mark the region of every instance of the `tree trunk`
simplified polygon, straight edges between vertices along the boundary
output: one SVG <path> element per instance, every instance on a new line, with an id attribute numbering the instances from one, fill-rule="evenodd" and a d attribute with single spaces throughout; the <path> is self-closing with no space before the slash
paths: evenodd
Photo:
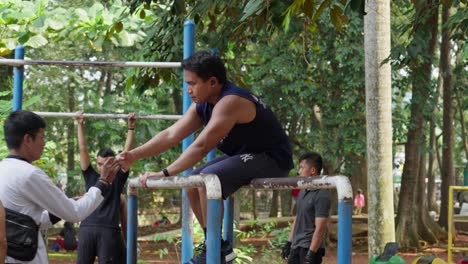
<path id="1" fill-rule="evenodd" d="M 456 95 L 457 109 L 461 132 L 460 132 L 463 144 L 463 147 L 465 155 L 465 159 L 468 159 L 468 144 L 465 126 L 465 122 L 462 99 L 463 98 L 461 92 L 465 91 L 466 87 L 464 87 L 465 83 L 463 83 L 463 79 L 462 75 L 457 75 L 456 72 L 453 76 L 454 85 L 453 89 L 456 90 Z M 463 51 L 458 51 L 455 61 L 456 68 L 462 68 L 465 62 L 463 58 Z M 461 47 L 463 43 L 460 41 L 458 41 L 457 46 Z"/>
<path id="2" fill-rule="evenodd" d="M 428 222 L 434 222 L 430 217 L 428 213 L 427 206 L 427 202 L 425 198 L 426 182 L 425 184 L 426 174 L 426 166 L 425 162 L 426 158 L 426 155 L 420 155 L 420 160 L 418 180 L 418 185 L 416 186 L 420 186 L 423 188 L 415 188 L 416 192 L 416 202 L 417 206 L 413 209 L 416 210 L 418 215 L 417 220 L 419 221 L 417 225 L 418 233 L 422 240 L 431 243 L 431 244 L 437 242 L 437 236 L 429 226 L 431 224 Z"/>
<path id="3" fill-rule="evenodd" d="M 420 0 L 415 2 L 416 8 L 416 15 L 414 29 L 413 31 L 415 35 L 408 49 L 410 50 L 416 45 L 424 45 L 419 49 L 420 53 L 411 58 L 410 71 L 410 78 L 412 81 L 412 93 L 410 121 L 405 148 L 405 164 L 404 164 L 398 210 L 396 235 L 399 246 L 404 250 L 412 247 L 419 248 L 419 244 L 418 223 L 421 223 L 420 216 L 415 209 L 417 206 L 417 193 L 425 191 L 423 186 L 418 186 L 418 179 L 420 167 L 420 156 L 425 155 L 424 146 L 421 142 L 424 142 L 423 134 L 425 123 L 424 113 L 428 114 L 427 99 L 429 97 L 431 74 L 432 59 L 435 49 L 437 37 L 438 13 L 438 4 L 430 1 L 424 1 Z M 416 191 L 415 192 L 415 188 L 420 188 Z M 427 42 L 421 42 L 423 40 Z"/>
<path id="4" fill-rule="evenodd" d="M 449 27 L 443 26 L 442 27 L 441 58 L 441 70 L 443 78 L 443 137 L 442 160 L 442 165 L 441 172 L 442 176 L 441 197 L 441 206 L 439 224 L 447 230 L 448 228 L 448 206 L 449 186 L 454 184 L 454 179 L 453 148 L 453 132 L 454 110 L 452 106 L 453 101 L 452 92 L 452 76 L 450 66 L 451 57 L 450 54 L 450 39 L 451 35 Z M 443 4 L 442 25 L 445 25 L 450 16 L 450 8 Z"/>
<path id="5" fill-rule="evenodd" d="M 278 193 L 280 193 L 281 201 L 281 208 L 282 216 L 290 216 L 292 211 L 292 201 L 291 190 L 282 190 Z"/>
<path id="6" fill-rule="evenodd" d="M 272 201 L 270 210 L 269 217 L 277 217 L 278 215 L 279 204 L 278 201 L 278 196 L 279 190 L 273 190 Z"/>
<path id="7" fill-rule="evenodd" d="M 441 74 L 439 74 L 438 84 L 433 104 L 432 117 L 429 124 L 430 127 L 429 146 L 428 169 L 427 174 L 427 203 L 429 211 L 434 211 L 438 213 L 440 212 L 436 202 L 436 195 L 437 187 L 435 183 L 435 164 L 437 156 L 437 149 L 436 126 L 436 119 L 439 111 L 438 106 L 439 99 L 441 92 L 443 82 L 443 78 Z"/>
<path id="8" fill-rule="evenodd" d="M 253 189 L 251 191 L 252 197 L 251 195 L 252 201 L 252 211 L 253 219 L 257 219 L 257 215 L 256 200 L 256 191 L 257 190 Z"/>
<path id="9" fill-rule="evenodd" d="M 392 203 L 393 199 L 392 154 L 392 125 L 391 102 L 391 68 L 389 63 L 381 64 L 390 55 L 390 0 L 370 0 L 365 2 L 366 14 L 364 18 L 366 90 L 367 149 L 368 167 L 368 196 L 369 226 L 368 241 L 369 259 L 380 255 L 386 243 L 395 240 L 394 212 Z"/>

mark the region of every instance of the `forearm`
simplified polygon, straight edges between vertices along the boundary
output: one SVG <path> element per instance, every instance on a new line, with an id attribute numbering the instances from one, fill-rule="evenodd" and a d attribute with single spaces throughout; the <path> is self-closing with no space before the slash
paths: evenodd
<path id="1" fill-rule="evenodd" d="M 180 141 L 176 138 L 171 137 L 168 130 L 164 130 L 155 136 L 147 142 L 139 147 L 135 148 L 130 151 L 135 160 L 137 160 L 154 156 L 163 152 L 176 145 Z"/>
<path id="2" fill-rule="evenodd" d="M 293 237 L 294 230 L 296 219 L 296 217 L 295 217 L 292 225 L 291 228 L 290 233 L 289 231 L 288 241 L 292 241 Z"/>
<path id="3" fill-rule="evenodd" d="M 82 170 L 86 170 L 90 163 L 90 161 L 89 154 L 87 150 L 87 144 L 85 135 L 84 130 L 84 124 L 82 123 L 78 123 L 78 141 L 80 157 L 80 165 Z"/>
<path id="4" fill-rule="evenodd" d="M 77 201 L 66 196 L 62 191 L 52 184 L 49 178 L 42 171 L 38 171 L 37 174 L 33 175 L 30 180 L 24 183 L 24 190 L 28 191 L 24 193 L 39 206 L 51 213 L 67 221 L 74 222 L 78 222 L 84 219 L 96 209 L 104 199 L 104 195 L 101 189 L 92 186 L 83 197 Z M 48 219 L 44 213 L 41 217 L 43 223 L 49 222 Z"/>
<path id="5" fill-rule="evenodd" d="M 127 136 L 124 148 L 124 151 L 130 151 L 132 148 L 133 143 L 134 139 L 134 130 L 132 129 L 128 129 Z"/>
<path id="6" fill-rule="evenodd" d="M 168 172 L 172 175 L 176 175 L 192 167 L 205 157 L 209 151 L 209 150 L 203 147 L 196 144 L 192 144 L 188 149 L 181 154 L 177 160 L 167 167 Z"/>
<path id="7" fill-rule="evenodd" d="M 318 252 L 317 251 L 320 247 L 322 244 L 323 239 L 324 241 L 326 230 L 326 228 L 317 228 L 314 232 L 312 236 L 312 240 L 309 249 L 314 252 Z"/>
<path id="8" fill-rule="evenodd" d="M 78 123 L 78 143 L 80 152 L 83 151 L 87 151 L 87 144 L 85 136 L 84 128 L 84 124 L 80 123 Z"/>

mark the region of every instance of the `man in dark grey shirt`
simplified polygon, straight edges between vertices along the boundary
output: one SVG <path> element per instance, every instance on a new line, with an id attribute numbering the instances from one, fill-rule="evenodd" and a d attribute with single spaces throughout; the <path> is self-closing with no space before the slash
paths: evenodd
<path id="1" fill-rule="evenodd" d="M 297 199 L 297 215 L 294 221 L 287 241 L 282 249 L 282 258 L 288 260 L 288 264 L 320 264 L 325 253 L 324 238 L 326 232 L 329 217 L 330 201 L 330 194 L 328 190 L 322 189 L 306 190 L 301 190 Z M 308 153 L 300 157 L 299 172 L 299 176 L 319 176 L 322 169 L 322 157 L 317 153 Z"/>

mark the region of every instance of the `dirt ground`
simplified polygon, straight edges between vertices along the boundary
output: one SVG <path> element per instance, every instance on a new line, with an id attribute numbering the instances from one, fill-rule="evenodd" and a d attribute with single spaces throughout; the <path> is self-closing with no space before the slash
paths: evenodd
<path id="1" fill-rule="evenodd" d="M 156 263 L 173 264 L 180 263 L 180 242 L 172 242 L 162 241 L 154 242 L 147 239 L 144 241 L 140 240 L 138 243 L 139 248 L 138 259 L 138 263 Z M 243 239 L 235 247 L 241 247 L 250 245 L 254 247 L 256 252 L 247 253 L 246 255 L 252 258 L 252 261 L 244 261 L 243 263 L 269 264 L 286 263 L 280 259 L 280 249 L 274 250 L 269 249 L 269 242 L 273 237 L 262 238 L 254 237 Z M 352 263 L 359 264 L 369 263 L 367 251 L 367 224 L 364 222 L 353 222 L 353 242 Z M 402 257 L 407 263 L 411 263 L 418 257 L 432 255 L 447 261 L 447 256 L 446 241 L 438 245 L 427 245 L 422 251 L 400 252 L 398 255 Z M 63 252 L 57 253 L 50 251 L 49 256 L 50 263 L 55 264 L 76 263 L 76 253 L 72 252 Z M 336 240 L 332 240 L 335 235 L 331 234 L 329 244 L 326 255 L 323 260 L 323 264 L 337 264 Z M 139 236 L 143 236 L 154 232 L 161 233 L 173 229 L 177 230 L 178 226 L 174 225 L 156 228 L 150 227 L 139 229 Z M 456 245 L 460 247 L 468 247 L 468 234 L 459 234 L 455 239 Z M 456 261 L 462 259 L 462 253 L 453 253 L 453 260 Z M 466 256 L 468 256 L 468 252 L 465 252 Z M 331 230 L 335 229 L 332 226 Z"/>

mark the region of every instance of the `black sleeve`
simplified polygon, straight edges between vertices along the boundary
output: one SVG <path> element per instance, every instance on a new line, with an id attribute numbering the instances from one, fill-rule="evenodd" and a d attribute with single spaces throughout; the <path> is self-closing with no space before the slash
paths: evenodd
<path id="1" fill-rule="evenodd" d="M 110 188 L 110 185 L 108 186 L 102 182 L 101 181 L 97 181 L 97 183 L 93 186 L 99 188 L 101 190 L 102 196 L 106 196 L 106 195 Z"/>
<path id="2" fill-rule="evenodd" d="M 53 225 L 62 220 L 62 219 L 49 212 L 48 211 L 49 217 L 49 218 L 51 222 Z"/>

